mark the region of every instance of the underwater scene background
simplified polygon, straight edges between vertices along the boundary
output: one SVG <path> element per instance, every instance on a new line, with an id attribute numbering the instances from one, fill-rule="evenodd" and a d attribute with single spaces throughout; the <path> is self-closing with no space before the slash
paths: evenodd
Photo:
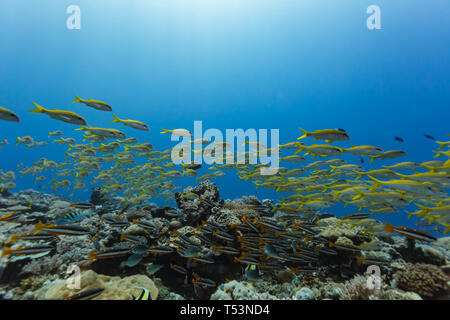
<path id="1" fill-rule="evenodd" d="M 450 80 L 450 3 L 446 1 L 317 1 L 228 0 L 76 1 L 46 0 L 34 2 L 6 0 L 0 2 L 0 108 L 0 156 L 1 196 L 0 235 L 3 249 L 0 273 L 1 294 L 4 299 L 130 299 L 325 299 L 439 299 L 448 298 L 449 202 L 450 170 L 449 156 Z M 239 164 L 232 167 L 202 164 L 200 168 L 171 164 L 171 149 L 178 144 L 163 130 L 181 128 L 194 133 L 194 121 L 201 121 L 203 130 L 217 129 L 225 135 L 226 129 L 279 129 L 279 146 L 266 143 L 261 149 L 280 150 L 280 170 L 274 176 L 259 176 L 260 165 Z M 74 289 L 67 285 L 67 267 L 75 265 L 81 269 L 81 288 Z M 381 287 L 367 288 L 367 266 L 379 266 Z M 130 127 L 133 122 L 114 122 L 113 114 L 122 120 L 130 118 L 148 126 L 148 130 Z M 73 115 L 63 115 L 60 110 L 73 112 L 86 120 L 85 128 L 71 122 Z M 89 127 L 119 129 L 124 136 L 115 132 L 89 131 Z M 39 114 L 33 102 L 52 112 Z M 21 119 L 8 122 L 9 110 Z M 247 148 L 257 143 L 246 138 Z M 176 138 L 187 134 L 183 132 L 172 132 Z M 315 161 L 332 161 L 311 167 Z M 391 172 L 377 172 L 390 166 Z M 352 146 L 372 147 L 361 150 Z"/>

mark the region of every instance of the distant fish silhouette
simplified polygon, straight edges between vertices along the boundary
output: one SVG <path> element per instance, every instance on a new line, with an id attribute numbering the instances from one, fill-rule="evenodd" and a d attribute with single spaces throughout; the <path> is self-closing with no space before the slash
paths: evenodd
<path id="1" fill-rule="evenodd" d="M 400 142 L 404 142 L 404 139 L 400 137 L 395 136 L 394 139 L 395 140 Z"/>
<path id="2" fill-rule="evenodd" d="M 425 134 L 424 133 L 425 138 L 432 140 L 434 140 L 436 139 L 432 136 Z"/>
<path id="3" fill-rule="evenodd" d="M 362 165 L 364 163 L 364 159 L 361 157 L 360 156 L 359 160 Z"/>

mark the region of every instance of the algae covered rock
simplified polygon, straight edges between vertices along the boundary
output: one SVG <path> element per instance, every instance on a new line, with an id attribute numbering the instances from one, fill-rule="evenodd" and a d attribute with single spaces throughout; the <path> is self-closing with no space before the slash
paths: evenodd
<path id="1" fill-rule="evenodd" d="M 295 273 L 288 269 L 286 269 L 278 272 L 277 277 L 279 282 L 282 283 L 290 283 L 296 278 Z"/>
<path id="2" fill-rule="evenodd" d="M 213 295 L 212 293 L 211 300 L 272 300 L 276 299 L 276 297 L 266 292 L 258 292 L 254 286 L 249 283 L 244 281 L 240 282 L 233 280 L 219 287 Z"/>
<path id="3" fill-rule="evenodd" d="M 211 213 L 211 209 L 218 203 L 220 199 L 219 195 L 219 191 L 216 185 L 208 180 L 202 182 L 196 187 L 188 187 L 181 192 L 177 192 L 174 194 L 177 205 L 180 210 L 187 216 L 188 224 L 193 225 L 200 221 L 202 219 L 206 220 L 208 215 Z M 196 194 L 198 198 L 185 197 L 189 194 Z M 210 205 L 213 204 L 213 207 Z"/>
<path id="4" fill-rule="evenodd" d="M 398 288 L 407 291 L 411 291 L 417 293 L 423 298 L 435 298 L 441 295 L 445 295 L 449 289 L 448 284 L 449 278 L 439 267 L 430 264 L 420 263 L 413 264 L 411 263 L 407 263 L 402 270 L 397 271 L 394 276 Z"/>
<path id="5" fill-rule="evenodd" d="M 329 217 L 331 218 L 320 219 L 320 221 L 318 224 L 318 230 L 320 230 L 320 235 L 332 241 L 336 241 L 337 239 L 341 237 L 349 239 L 355 242 L 365 242 L 370 240 L 366 235 L 363 228 L 359 226 L 352 227 L 349 223 L 341 223 L 341 220 L 333 217 Z"/>
<path id="6" fill-rule="evenodd" d="M 295 300 L 315 300 L 315 296 L 312 290 L 306 287 L 304 287 L 297 291 L 293 298 Z"/>
<path id="7" fill-rule="evenodd" d="M 434 242 L 432 243 L 436 246 L 437 246 L 441 247 L 449 251 L 450 251 L 450 237 L 443 237 L 438 239 Z"/>
<path id="8" fill-rule="evenodd" d="M 80 288 L 79 290 L 70 290 L 67 285 L 66 281 L 55 281 L 50 284 L 48 289 L 43 296 L 39 297 L 40 299 L 53 300 L 60 300 L 71 295 L 90 289 L 97 288 L 104 288 L 105 290 L 98 296 L 92 300 L 129 300 L 138 295 L 143 290 L 135 287 L 141 287 L 149 290 L 152 301 L 158 298 L 158 289 L 150 278 L 144 275 L 134 275 L 122 278 L 115 276 L 114 277 L 98 274 L 91 270 L 89 270 L 81 273 Z"/>

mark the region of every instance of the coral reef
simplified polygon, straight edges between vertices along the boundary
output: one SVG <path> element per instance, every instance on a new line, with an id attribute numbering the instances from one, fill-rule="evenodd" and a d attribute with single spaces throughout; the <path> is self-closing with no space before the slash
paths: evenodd
<path id="1" fill-rule="evenodd" d="M 407 291 L 412 291 L 418 294 L 423 298 L 436 298 L 442 295 L 448 294 L 449 287 L 448 284 L 449 278 L 441 269 L 434 265 L 422 263 L 408 263 L 404 265 L 402 270 L 397 271 L 394 275 L 396 286 L 401 289 Z"/>
<path id="2" fill-rule="evenodd" d="M 197 187 L 189 187 L 180 192 L 175 192 L 175 200 L 179 209 L 187 216 L 188 224 L 192 225 L 203 219 L 205 220 L 213 208 L 220 207 L 221 203 L 219 195 L 219 191 L 215 184 L 207 180 L 201 182 Z M 195 194 L 199 196 L 193 199 L 190 197 L 186 197 L 187 194 Z"/>
<path id="3" fill-rule="evenodd" d="M 45 256 L 16 259 L 3 257 L 0 266 L 0 297 L 7 299 L 61 299 L 85 290 L 100 287 L 105 289 L 96 299 L 130 299 L 141 292 L 135 287 L 144 287 L 150 291 L 152 299 L 171 300 L 191 299 L 236 300 L 308 300 L 331 299 L 336 300 L 389 299 L 396 300 L 439 299 L 448 297 L 448 285 L 450 236 L 426 243 L 382 233 L 369 237 L 364 228 L 348 224 L 328 214 L 318 215 L 314 225 L 302 218 L 279 216 L 268 199 L 261 201 L 253 196 L 222 200 L 215 184 L 207 180 L 194 187 L 189 187 L 175 194 L 176 207 L 158 205 L 144 201 L 128 206 L 121 197 L 110 198 L 99 190 L 94 190 L 91 199 L 92 206 L 75 225 L 90 232 L 75 236 L 57 235 L 47 240 L 40 240 L 32 243 L 19 238 L 25 235 L 32 235 L 38 222 L 51 223 L 66 215 L 79 213 L 67 200 L 57 196 L 30 190 L 13 193 L 9 192 L 0 198 L 0 212 L 2 216 L 12 211 L 21 213 L 13 221 L 0 223 L 0 238 L 3 248 L 17 249 L 21 246 L 45 245 L 53 247 Z M 66 281 L 68 267 L 76 265 L 81 269 L 81 289 L 69 290 Z M 367 267 L 374 263 L 378 265 L 382 275 L 380 287 L 369 289 Z M 90 254 L 123 247 L 124 254 L 105 259 L 94 259 Z M 249 264 L 238 261 L 254 255 L 257 268 L 249 275 Z M 302 229 L 295 229 L 296 225 L 311 225 Z M 364 258 L 374 262 L 364 264 Z M 194 286 L 198 280 L 203 286 Z"/>
<path id="4" fill-rule="evenodd" d="M 239 282 L 234 280 L 225 284 L 216 290 L 211 296 L 211 300 L 275 300 L 276 297 L 266 292 L 258 292 L 255 287 L 251 284 L 247 282 Z"/>
<path id="5" fill-rule="evenodd" d="M 364 229 L 358 226 L 353 227 L 348 224 L 339 223 L 342 220 L 332 217 L 321 219 L 318 225 L 318 230 L 320 231 L 320 235 L 332 241 L 340 240 L 341 242 L 346 241 L 344 238 L 351 240 L 351 243 L 357 244 L 360 243 L 365 242 L 370 240 L 364 231 Z"/>
<path id="6" fill-rule="evenodd" d="M 315 300 L 315 296 L 312 290 L 306 287 L 304 287 L 297 291 L 293 297 L 294 300 Z"/>
<path id="7" fill-rule="evenodd" d="M 56 253 L 51 256 L 47 256 L 37 259 L 32 260 L 23 266 L 21 273 L 28 273 L 36 275 L 41 275 L 47 273 L 55 272 L 59 274 L 64 273 L 69 265 L 77 265 L 82 261 L 86 260 L 89 255 L 89 253 L 95 249 L 92 243 L 87 236 L 82 236 L 75 238 L 65 236 L 67 237 L 61 237 L 56 243 Z"/>
<path id="8" fill-rule="evenodd" d="M 80 276 L 80 290 L 70 290 L 65 280 L 55 280 L 48 284 L 46 290 L 40 290 L 40 296 L 35 297 L 38 299 L 53 300 L 59 300 L 82 291 L 95 288 L 104 288 L 105 290 L 97 297 L 93 300 L 129 300 L 139 295 L 141 288 L 146 288 L 150 293 L 152 300 L 156 300 L 158 296 L 158 289 L 150 278 L 144 275 L 134 275 L 122 278 L 102 275 L 98 274 L 91 270 L 82 272 Z"/>
<path id="9" fill-rule="evenodd" d="M 250 205 L 258 200 L 254 197 L 245 197 L 232 201 L 228 200 L 224 202 L 223 207 L 219 208 L 214 208 L 211 215 L 209 216 L 208 221 L 214 222 L 226 226 L 235 225 L 241 223 L 241 219 L 245 216 L 251 219 L 259 216 L 258 212 L 250 208 Z"/>
<path id="10" fill-rule="evenodd" d="M 384 288 L 378 288 L 374 285 L 372 289 L 368 284 L 368 278 L 361 275 L 356 275 L 354 278 L 346 282 L 340 289 L 340 299 L 343 300 L 389 300 L 394 298 L 391 291 Z"/>

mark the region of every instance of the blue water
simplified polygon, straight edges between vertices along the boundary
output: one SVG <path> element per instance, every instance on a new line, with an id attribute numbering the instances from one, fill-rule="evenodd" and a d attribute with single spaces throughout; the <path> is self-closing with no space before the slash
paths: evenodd
<path id="1" fill-rule="evenodd" d="M 41 157 L 62 162 L 67 146 L 54 144 L 29 150 L 22 145 L 13 146 L 17 136 L 31 135 L 38 141 L 47 141 L 48 131 L 60 130 L 81 142 L 82 133 L 74 130 L 77 126 L 53 120 L 44 115 L 28 113 L 34 101 L 45 107 L 71 110 L 85 117 L 91 126 L 118 128 L 143 142 L 151 142 L 158 151 L 174 146 L 169 135 L 160 135 L 161 128 L 184 128 L 192 130 L 194 120 L 203 120 L 203 128 L 234 129 L 280 129 L 280 143 L 292 141 L 301 134 L 299 127 L 311 131 L 328 128 L 344 128 L 351 137 L 351 141 L 334 144 L 341 147 L 356 145 L 376 145 L 384 150 L 401 149 L 409 155 L 395 160 L 380 160 L 369 166 L 367 157 L 363 166 L 368 170 L 402 161 L 430 161 L 438 145 L 422 136 L 427 133 L 444 142 L 449 132 L 450 100 L 450 3 L 446 0 L 399 0 L 395 1 L 269 0 L 151 0 L 129 1 L 50 0 L 34 1 L 1 0 L 0 5 L 0 105 L 16 112 L 22 118 L 20 123 L 1 122 L 1 138 L 9 139 L 10 145 L 0 148 L 1 169 L 14 171 L 19 162 L 29 165 Z M 250 182 L 238 183 L 234 171 L 227 171 L 227 176 L 215 180 L 223 198 L 235 198 L 256 193 L 261 199 L 278 197 L 273 191 L 255 188 Z M 151 126 L 149 133 L 110 123 L 113 115 L 72 103 L 74 95 L 107 101 L 119 117 L 140 120 Z M 66 8 L 73 3 L 81 7 L 81 30 L 68 30 Z M 366 8 L 373 3 L 381 7 L 381 30 L 368 30 Z M 31 176 L 16 180 L 18 190 L 35 186 Z M 386 217 L 395 223 L 411 224 L 402 214 Z M 181 186 L 193 185 L 193 178 L 180 179 Z M 90 193 L 77 192 L 75 198 L 85 200 Z M 336 213 L 354 213 L 337 206 Z M 395 141 L 394 136 L 403 137 L 404 143 Z M 358 157 L 350 157 L 353 163 L 358 163 Z"/>

